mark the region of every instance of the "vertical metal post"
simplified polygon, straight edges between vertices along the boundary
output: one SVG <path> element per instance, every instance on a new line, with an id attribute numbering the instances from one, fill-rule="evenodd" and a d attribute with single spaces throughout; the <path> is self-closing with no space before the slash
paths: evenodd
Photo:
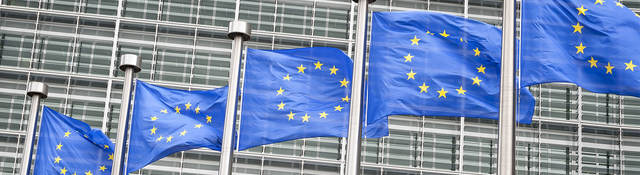
<path id="1" fill-rule="evenodd" d="M 514 154 L 515 150 L 515 109 L 516 105 L 515 90 L 515 58 L 514 52 L 515 4 L 515 0 L 503 0 L 503 21 L 502 50 L 501 73 L 500 96 L 499 128 L 498 163 L 498 175 L 512 175 L 515 171 L 515 158 Z"/>
<path id="2" fill-rule="evenodd" d="M 114 156 L 111 174 L 116 175 L 127 174 L 124 164 L 125 160 L 124 159 L 126 142 L 128 141 L 127 136 L 129 116 L 129 111 L 132 85 L 133 81 L 133 74 L 141 71 L 141 58 L 136 55 L 132 54 L 125 54 L 121 56 L 120 62 L 119 69 L 125 72 L 124 82 L 121 103 L 117 133 Z"/>
<path id="3" fill-rule="evenodd" d="M 368 5 L 376 0 L 361 0 L 363 1 L 353 0 L 353 1 L 358 3 L 358 10 L 356 34 L 355 53 L 353 60 L 353 73 L 352 82 L 350 111 L 349 126 L 347 147 L 346 174 L 351 175 L 358 175 L 360 170 L 362 126 L 362 98 L 364 71 L 365 66 L 364 62 L 365 58 L 367 30 L 368 10 Z"/>
<path id="4" fill-rule="evenodd" d="M 48 95 L 48 85 L 40 82 L 31 82 L 28 87 L 27 91 L 27 95 L 32 97 L 27 131 L 24 143 L 24 147 L 22 160 L 21 167 L 21 175 L 28 175 L 30 172 L 30 168 L 33 149 L 33 143 L 35 136 L 35 129 L 38 119 L 38 115 L 40 107 L 40 99 L 45 99 Z"/>
<path id="5" fill-rule="evenodd" d="M 242 21 L 232 21 L 229 25 L 229 32 L 227 36 L 233 40 L 230 69 L 228 83 L 228 91 L 224 125 L 223 132 L 223 138 L 222 142 L 219 175 L 231 175 L 232 171 L 233 147 L 233 137 L 237 107 L 238 88 L 240 68 L 242 56 L 243 41 L 246 41 L 250 39 L 251 32 L 251 28 L 249 23 Z"/>

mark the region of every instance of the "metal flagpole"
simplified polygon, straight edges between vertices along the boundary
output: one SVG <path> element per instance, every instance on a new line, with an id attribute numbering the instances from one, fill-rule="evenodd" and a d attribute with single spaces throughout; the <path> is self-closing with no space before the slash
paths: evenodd
<path id="1" fill-rule="evenodd" d="M 128 139 L 127 138 L 128 125 L 129 117 L 129 111 L 132 85 L 133 81 L 133 74 L 141 71 L 141 58 L 136 55 L 132 54 L 125 54 L 121 56 L 119 69 L 125 72 L 124 82 L 122 96 L 120 111 L 118 128 L 117 133 L 117 139 L 115 144 L 115 148 L 114 157 L 113 161 L 111 174 L 114 175 L 127 174 L 126 170 L 124 170 L 124 166 L 125 143 Z"/>
<path id="2" fill-rule="evenodd" d="M 228 37 L 233 40 L 232 48 L 230 69 L 228 83 L 228 89 L 227 100 L 223 133 L 223 137 L 221 151 L 219 175 L 231 175 L 232 171 L 233 145 L 233 135 L 236 118 L 235 120 L 237 108 L 238 86 L 242 52 L 243 45 L 243 41 L 246 41 L 250 39 L 251 32 L 251 28 L 249 23 L 242 21 L 236 21 L 238 20 L 230 22 L 228 30 Z"/>
<path id="3" fill-rule="evenodd" d="M 515 94 L 515 64 L 514 49 L 515 7 L 515 0 L 504 0 L 503 5 L 503 24 L 501 73 L 500 97 L 499 130 L 498 161 L 498 175 L 509 175 L 514 174 L 515 170 L 515 114 L 516 101 Z"/>
<path id="4" fill-rule="evenodd" d="M 353 0 L 353 1 L 358 3 L 358 9 L 355 50 L 355 56 L 353 59 L 353 70 L 350 111 L 349 126 L 347 146 L 346 174 L 351 175 L 361 174 L 359 172 L 360 168 L 362 127 L 362 98 L 364 70 L 365 66 L 364 62 L 365 58 L 366 37 L 368 14 L 368 7 L 369 3 L 372 3 L 376 0 L 361 0 L 363 1 Z"/>
<path id="5" fill-rule="evenodd" d="M 27 91 L 27 95 L 32 97 L 31 101 L 31 105 L 29 117 L 29 121 L 26 135 L 24 143 L 24 148 L 21 166 L 21 175 L 26 175 L 30 174 L 30 168 L 33 149 L 33 141 L 35 137 L 35 129 L 37 122 L 38 118 L 38 114 L 40 107 L 40 99 L 45 99 L 48 95 L 48 85 L 40 82 L 31 82 L 28 87 Z"/>

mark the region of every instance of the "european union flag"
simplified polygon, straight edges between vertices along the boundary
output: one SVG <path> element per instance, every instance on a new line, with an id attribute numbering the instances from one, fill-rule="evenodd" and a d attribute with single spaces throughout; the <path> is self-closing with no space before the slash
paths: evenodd
<path id="1" fill-rule="evenodd" d="M 444 116 L 498 119 L 499 115 L 499 98 L 501 47 L 501 30 L 493 26 L 477 21 L 445 14 L 425 12 L 374 12 L 371 36 L 368 99 L 368 122 L 375 122 L 390 115 Z M 520 106 L 519 113 L 516 118 L 519 123 L 530 124 L 535 102 L 528 90 L 522 89 L 520 95 L 519 102 Z"/>
<path id="2" fill-rule="evenodd" d="M 239 138 L 239 149 L 243 150 L 256 146 L 309 137 L 346 137 L 348 130 L 352 68 L 353 64 L 348 56 L 338 49 L 323 47 L 283 50 L 263 50 L 247 49 L 246 64 L 243 94 L 243 100 Z M 380 137 L 389 134 L 385 120 L 373 124 L 364 129 L 368 137 Z"/>
<path id="3" fill-rule="evenodd" d="M 42 120 L 40 128 L 36 160 L 35 162 L 34 175 L 49 175 L 54 174 L 69 175 L 82 174 L 86 175 L 99 174 L 110 174 L 113 156 L 113 144 L 106 135 L 99 130 L 91 129 L 89 125 L 83 122 L 61 114 L 45 106 L 42 113 Z"/>
<path id="4" fill-rule="evenodd" d="M 522 86 L 554 82 L 567 82 L 574 83 L 590 91 L 600 93 L 610 93 L 640 97 L 640 73 L 634 73 L 640 58 L 640 49 L 636 49 L 640 42 L 640 17 L 616 0 L 553 0 L 523 0 L 522 21 Z"/>
<path id="5" fill-rule="evenodd" d="M 206 147 L 215 150 L 220 150 L 221 146 L 226 102 L 227 87 L 210 90 L 198 91 L 192 91 L 172 89 L 149 84 L 141 81 L 137 81 L 133 114 L 132 119 L 129 150 L 127 168 L 128 172 L 133 172 L 157 160 L 176 152 L 202 147 Z"/>

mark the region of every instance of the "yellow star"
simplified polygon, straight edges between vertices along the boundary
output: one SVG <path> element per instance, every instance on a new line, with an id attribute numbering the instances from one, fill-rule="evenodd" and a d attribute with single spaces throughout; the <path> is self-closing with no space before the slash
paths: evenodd
<path id="1" fill-rule="evenodd" d="M 609 62 L 607 66 L 604 67 L 608 70 L 606 70 L 606 74 L 612 74 L 612 70 L 614 67 L 615 66 L 611 66 Z"/>
<path id="2" fill-rule="evenodd" d="M 624 63 L 626 66 L 625 70 L 629 70 L 630 69 L 632 71 L 634 71 L 634 68 L 638 66 L 636 64 L 635 66 L 632 62 L 632 61 L 631 59 L 629 63 Z"/>
<path id="3" fill-rule="evenodd" d="M 343 107 L 342 107 L 339 105 L 334 107 L 334 111 L 342 111 Z"/>
<path id="4" fill-rule="evenodd" d="M 175 110 L 177 114 L 180 114 L 180 110 L 182 110 L 178 107 L 180 106 L 176 106 L 174 110 Z"/>
<path id="5" fill-rule="evenodd" d="M 446 38 L 449 36 L 451 36 L 445 32 L 447 31 L 445 30 L 444 29 L 442 33 L 439 33 L 440 35 Z"/>
<path id="6" fill-rule="evenodd" d="M 410 53 L 406 56 L 404 56 L 405 60 L 404 62 L 412 62 L 412 58 L 415 56 L 411 56 Z"/>
<path id="7" fill-rule="evenodd" d="M 168 113 L 167 109 L 164 109 L 159 112 L 167 114 Z"/>
<path id="8" fill-rule="evenodd" d="M 579 46 L 575 46 L 577 50 L 576 54 L 580 53 L 584 54 L 584 49 L 587 47 L 582 45 L 584 44 L 581 42 Z"/>
<path id="9" fill-rule="evenodd" d="M 109 149 L 109 146 L 108 145 L 104 145 L 103 148 L 105 149 Z"/>
<path id="10" fill-rule="evenodd" d="M 195 110 L 196 114 L 199 114 L 200 113 L 200 109 L 198 105 Z"/>
<path id="11" fill-rule="evenodd" d="M 423 83 L 420 87 L 419 85 L 420 91 L 419 93 L 424 93 L 422 92 L 427 93 L 428 92 L 428 88 L 431 86 L 426 86 L 426 84 L 424 81 Z"/>
<path id="12" fill-rule="evenodd" d="M 596 60 L 592 57 L 591 56 L 591 60 L 587 61 L 590 63 L 590 68 L 596 67 L 597 69 L 597 64 L 598 60 Z"/>
<path id="13" fill-rule="evenodd" d="M 413 39 L 411 39 L 412 44 L 410 45 L 419 45 L 419 43 L 418 42 L 422 39 L 418 39 L 416 35 L 415 34 Z"/>
<path id="14" fill-rule="evenodd" d="M 578 21 L 576 25 L 572 25 L 572 26 L 574 29 L 573 33 L 577 32 L 582 33 L 582 29 L 585 27 L 583 25 L 582 27 Z"/>
<path id="15" fill-rule="evenodd" d="M 207 114 L 206 119 L 207 120 L 206 123 L 211 123 L 212 121 L 212 116 L 208 116 Z"/>
<path id="16" fill-rule="evenodd" d="M 104 171 L 103 172 L 107 169 L 104 165 L 99 167 L 100 171 Z"/>
<path id="17" fill-rule="evenodd" d="M 327 114 L 328 115 L 326 112 L 322 112 L 321 114 L 320 112 L 320 118 L 327 118 Z"/>
<path id="18" fill-rule="evenodd" d="M 156 130 L 159 129 L 154 126 L 151 130 L 150 128 L 150 132 L 152 133 L 150 133 L 151 135 L 156 134 Z"/>
<path id="19" fill-rule="evenodd" d="M 448 93 L 448 91 L 446 91 L 442 88 L 441 90 L 437 91 L 439 94 L 438 98 L 444 97 L 445 99 L 446 97 L 446 93 Z"/>
<path id="20" fill-rule="evenodd" d="M 579 7 L 581 8 L 575 8 L 579 11 L 578 15 L 582 14 L 586 16 L 586 13 L 585 12 L 589 10 L 587 9 L 585 9 L 584 6 Z"/>
<path id="21" fill-rule="evenodd" d="M 297 66 L 298 72 L 299 73 L 304 73 L 304 70 L 307 68 L 305 67 L 301 64 L 298 68 Z"/>
<path id="22" fill-rule="evenodd" d="M 340 69 L 337 69 L 334 65 L 331 69 L 330 67 L 330 75 L 336 75 L 338 70 Z"/>
<path id="23" fill-rule="evenodd" d="M 463 38 L 460 38 L 460 42 L 464 42 Z"/>
<path id="24" fill-rule="evenodd" d="M 483 80 L 480 80 L 477 76 L 471 80 L 473 80 L 473 83 L 471 83 L 475 85 L 476 83 L 479 87 L 481 81 Z"/>
<path id="25" fill-rule="evenodd" d="M 64 137 L 69 137 L 71 133 L 72 132 L 67 131 L 64 133 Z"/>
<path id="26" fill-rule="evenodd" d="M 283 92 L 286 90 L 282 89 L 282 88 L 281 86 L 278 91 L 277 89 L 277 95 L 283 95 Z"/>
<path id="27" fill-rule="evenodd" d="M 109 154 L 108 156 L 108 160 L 113 160 L 113 154 Z"/>
<path id="28" fill-rule="evenodd" d="M 322 70 L 322 67 L 320 66 L 324 65 L 318 61 L 315 63 L 314 62 L 315 68 L 313 69 L 318 69 Z"/>
<path id="29" fill-rule="evenodd" d="M 597 1 L 593 4 L 598 4 L 603 5 L 604 0 L 595 0 Z"/>
<path id="30" fill-rule="evenodd" d="M 290 82 L 290 78 L 291 78 L 289 74 L 287 74 L 284 78 L 283 76 L 283 80 L 289 80 Z"/>
<path id="31" fill-rule="evenodd" d="M 57 163 L 55 164 L 60 163 L 60 162 L 62 159 L 58 156 L 54 159 L 54 163 Z"/>
<path id="32" fill-rule="evenodd" d="M 283 110 L 285 106 L 285 105 L 282 100 L 281 103 L 277 105 L 278 109 L 279 110 Z"/>
<path id="33" fill-rule="evenodd" d="M 202 126 L 202 124 L 197 124 L 193 127 L 196 128 L 201 128 Z"/>
<path id="34" fill-rule="evenodd" d="M 309 122 L 310 115 L 309 117 L 309 115 L 305 113 L 305 115 L 301 118 L 303 119 L 302 122 Z"/>
<path id="35" fill-rule="evenodd" d="M 151 121 L 156 121 L 158 118 L 159 117 L 153 116 L 151 117 Z"/>
<path id="36" fill-rule="evenodd" d="M 76 172 L 74 172 L 73 175 L 76 175 Z"/>
<path id="37" fill-rule="evenodd" d="M 57 145 L 56 146 L 56 150 L 61 150 L 61 149 L 63 145 L 60 143 Z"/>
<path id="38" fill-rule="evenodd" d="M 621 3 L 619 2 L 618 2 L 616 2 L 616 6 L 623 7 L 625 6 Z"/>
<path id="39" fill-rule="evenodd" d="M 480 56 L 481 51 L 480 53 L 479 48 L 475 48 L 474 50 L 473 48 L 474 54 L 474 56 Z"/>
<path id="40" fill-rule="evenodd" d="M 288 120 L 293 120 L 295 115 L 295 114 L 294 112 L 293 114 L 291 110 L 290 113 L 286 116 L 288 116 Z"/>
<path id="41" fill-rule="evenodd" d="M 66 175 L 67 170 L 65 166 L 64 168 L 60 169 L 60 174 Z"/>
<path id="42" fill-rule="evenodd" d="M 343 99 L 342 97 L 342 101 L 345 102 L 349 102 L 350 98 L 349 99 L 349 95 L 346 95 Z"/>
<path id="43" fill-rule="evenodd" d="M 345 80 L 347 79 L 345 78 L 341 81 L 339 82 L 341 83 L 340 87 L 347 87 L 347 86 L 349 82 L 350 81 Z"/>
<path id="44" fill-rule="evenodd" d="M 173 136 L 170 136 L 166 138 L 166 143 L 168 143 L 172 141 Z"/>
<path id="45" fill-rule="evenodd" d="M 184 131 L 180 132 L 180 136 L 185 136 L 187 132 L 186 130 L 182 130 Z"/>
<path id="46" fill-rule="evenodd" d="M 482 73 L 485 74 L 485 72 L 486 66 L 485 68 L 482 64 L 481 66 L 476 68 L 478 71 L 478 73 Z"/>
<path id="47" fill-rule="evenodd" d="M 157 142 L 161 141 L 161 140 L 165 137 L 161 136 L 157 138 L 156 141 Z"/>
<path id="48" fill-rule="evenodd" d="M 416 73 L 412 71 L 412 68 L 411 71 L 408 73 L 405 74 L 408 76 L 407 80 L 412 79 L 416 80 L 415 79 L 415 77 Z"/>
<path id="49" fill-rule="evenodd" d="M 465 91 L 462 87 L 461 85 L 459 89 L 456 89 L 458 93 L 458 94 L 467 95 L 464 93 L 468 91 L 466 89 Z"/>
<path id="50" fill-rule="evenodd" d="M 88 171 L 83 174 L 87 175 L 94 175 L 90 172 L 92 171 Z"/>
<path id="51" fill-rule="evenodd" d="M 192 103 L 191 105 L 189 101 L 186 105 L 185 103 L 185 108 L 186 106 L 185 110 L 189 110 L 192 105 Z"/>

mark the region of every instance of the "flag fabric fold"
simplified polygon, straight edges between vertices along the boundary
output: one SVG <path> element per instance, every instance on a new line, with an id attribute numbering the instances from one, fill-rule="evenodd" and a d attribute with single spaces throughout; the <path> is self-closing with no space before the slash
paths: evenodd
<path id="1" fill-rule="evenodd" d="M 34 175 L 67 174 L 110 174 L 111 170 L 113 155 L 113 144 L 106 135 L 99 130 L 91 129 L 89 125 L 83 122 L 64 115 L 53 110 L 45 106 L 42 112 L 42 120 L 39 133 L 38 141 L 37 154 L 35 160 Z"/>
<path id="2" fill-rule="evenodd" d="M 501 44 L 501 30 L 488 24 L 473 20 L 445 14 L 426 12 L 409 12 L 374 12 L 372 18 L 372 24 L 368 84 L 367 108 L 368 122 L 372 123 L 391 115 L 440 116 L 498 119 L 499 114 Z M 535 102 L 533 97 L 527 89 L 521 89 L 519 94 L 517 122 L 525 124 L 531 123 Z"/>
<path id="3" fill-rule="evenodd" d="M 197 148 L 204 147 L 219 151 L 221 147 L 226 101 L 227 87 L 210 90 L 192 91 L 167 88 L 149 84 L 141 81 L 136 81 L 136 87 L 134 107 L 132 117 L 130 140 L 127 167 L 128 172 L 133 172 L 164 157 L 176 152 Z"/>
<path id="4" fill-rule="evenodd" d="M 247 53 L 243 93 L 241 121 L 239 136 L 239 151 L 256 146 L 303 138 L 316 137 L 346 137 L 348 130 L 348 119 L 350 107 L 350 98 L 352 70 L 353 64 L 348 56 L 338 49 L 325 47 L 316 47 L 284 50 L 264 50 L 248 49 Z M 365 127 L 363 131 L 367 137 L 379 137 L 388 135 L 387 120 L 376 123 L 372 123 L 370 128 Z"/>
<path id="5" fill-rule="evenodd" d="M 554 1 L 542 0 L 523 0 L 522 21 L 522 87 L 543 83 L 560 82 L 574 83 L 590 91 L 598 93 L 610 93 L 640 97 L 640 72 L 636 74 L 637 65 L 640 61 L 640 49 L 634 48 L 640 45 L 640 17 L 617 1 L 592 0 L 588 1 L 579 0 L 558 0 Z"/>

